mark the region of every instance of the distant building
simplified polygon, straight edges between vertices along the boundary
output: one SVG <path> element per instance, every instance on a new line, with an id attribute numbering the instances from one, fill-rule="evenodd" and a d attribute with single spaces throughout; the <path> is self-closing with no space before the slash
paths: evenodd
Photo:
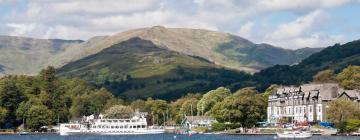
<path id="1" fill-rule="evenodd" d="M 267 115 L 267 122 L 271 123 L 275 123 L 284 118 L 293 119 L 297 122 L 303 122 L 307 121 L 310 122 L 314 122 L 318 121 L 323 122 L 327 121 L 326 116 L 326 110 L 329 106 L 328 107 L 328 102 L 335 99 L 340 98 L 345 98 L 353 101 L 357 103 L 357 104 L 360 109 L 360 92 L 357 90 L 345 90 L 340 88 L 338 84 L 327 83 L 325 84 L 307 84 L 296 87 L 297 86 L 289 86 L 281 87 L 277 88 L 275 92 L 269 96 L 268 100 Z"/>
<path id="2" fill-rule="evenodd" d="M 209 116 L 186 116 L 184 122 L 185 126 L 191 129 L 191 128 L 198 127 L 204 127 L 211 128 L 213 123 L 214 123 L 218 122 L 213 118 Z"/>

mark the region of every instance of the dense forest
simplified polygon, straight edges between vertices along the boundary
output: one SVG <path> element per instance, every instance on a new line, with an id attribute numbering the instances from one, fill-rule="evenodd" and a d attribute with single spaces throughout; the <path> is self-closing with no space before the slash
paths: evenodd
<path id="1" fill-rule="evenodd" d="M 150 124 L 155 123 L 160 125 L 165 123 L 172 124 L 180 123 L 185 115 L 198 115 L 202 114 L 211 115 L 217 118 L 222 122 L 228 121 L 241 124 L 248 127 L 265 118 L 266 97 L 258 92 L 253 88 L 248 88 L 237 91 L 233 93 L 229 89 L 222 87 L 210 91 L 203 95 L 199 93 L 194 94 L 190 93 L 176 100 L 170 101 L 148 98 L 145 100 L 125 100 L 113 95 L 113 94 L 104 88 L 97 88 L 80 79 L 69 79 L 57 76 L 56 71 L 52 66 L 42 70 L 40 74 L 36 76 L 5 76 L 0 79 L 0 128 L 16 128 L 24 123 L 25 127 L 31 130 L 38 130 L 43 126 L 48 126 L 55 125 L 59 122 L 67 122 L 73 118 L 78 118 L 86 115 L 104 113 L 109 116 L 117 110 L 122 110 L 119 112 L 133 112 L 135 109 L 149 113 Z M 256 111 L 257 116 L 250 116 Z M 243 112 L 238 112 L 237 109 L 243 109 Z M 248 121 L 249 116 L 253 119 Z M 253 105 L 257 105 L 254 107 L 249 107 Z M 245 120 L 250 122 L 242 122 Z"/>

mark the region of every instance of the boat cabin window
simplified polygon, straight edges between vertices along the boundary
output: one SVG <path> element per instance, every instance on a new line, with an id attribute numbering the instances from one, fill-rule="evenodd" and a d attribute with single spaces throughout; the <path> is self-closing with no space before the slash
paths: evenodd
<path id="1" fill-rule="evenodd" d="M 132 128 L 132 126 L 129 127 Z"/>
<path id="2" fill-rule="evenodd" d="M 107 120 L 107 122 L 112 122 L 112 120 Z"/>
<path id="3" fill-rule="evenodd" d="M 101 122 L 105 122 L 105 120 L 101 120 Z"/>
<path id="4" fill-rule="evenodd" d="M 118 120 L 113 120 L 113 122 L 118 122 Z"/>
<path id="5" fill-rule="evenodd" d="M 136 122 L 136 120 L 131 120 L 131 122 Z"/>
<path id="6" fill-rule="evenodd" d="M 126 120 L 126 122 L 130 122 L 130 120 Z"/>
<path id="7" fill-rule="evenodd" d="M 119 126 L 115 126 L 115 128 L 119 128 Z"/>
<path id="8" fill-rule="evenodd" d="M 115 126 L 111 126 L 112 130 L 114 127 Z"/>
<path id="9" fill-rule="evenodd" d="M 124 120 L 119 120 L 119 122 L 124 122 Z"/>
<path id="10" fill-rule="evenodd" d="M 142 124 L 142 128 L 145 128 L 147 126 L 143 125 Z"/>

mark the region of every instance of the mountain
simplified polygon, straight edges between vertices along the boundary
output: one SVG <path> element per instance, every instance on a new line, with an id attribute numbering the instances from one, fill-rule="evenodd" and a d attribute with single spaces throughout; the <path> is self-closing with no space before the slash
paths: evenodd
<path id="1" fill-rule="evenodd" d="M 44 68 L 49 64 L 48 61 L 50 58 L 62 52 L 67 48 L 72 45 L 81 43 L 84 41 L 76 40 L 71 40 L 49 39 L 36 39 L 23 37 L 7 36 L 0 36 L 0 75 L 11 74 L 30 74 L 28 75 L 36 74 L 43 68 Z"/>
<path id="2" fill-rule="evenodd" d="M 291 85 L 296 84 L 306 83 L 307 82 L 312 81 L 312 77 L 320 71 L 327 69 L 331 69 L 338 73 L 343 69 L 350 65 L 360 65 L 360 40 L 356 40 L 342 45 L 338 44 L 328 47 L 317 53 L 316 53 L 305 59 L 300 63 L 296 65 L 291 66 L 285 65 L 278 65 L 263 70 L 255 74 L 255 78 L 256 76 L 259 82 L 260 80 L 264 86 L 271 84 Z"/>
<path id="3" fill-rule="evenodd" d="M 151 41 L 145 40 L 138 37 L 134 37 L 104 49 L 97 53 L 88 56 L 76 61 L 67 64 L 58 70 L 59 75 L 70 77 L 79 77 L 99 87 L 105 87 L 117 95 L 127 98 L 144 98 L 151 97 L 167 99 L 176 99 L 189 92 L 203 92 L 221 86 L 232 85 L 234 87 L 242 87 L 248 83 L 241 81 L 250 81 L 251 77 L 249 74 L 232 70 L 225 69 L 203 58 L 189 55 L 164 48 L 155 44 Z"/>
<path id="4" fill-rule="evenodd" d="M 97 53 L 111 46 L 135 37 L 150 41 L 162 48 L 188 55 L 200 57 L 219 65 L 232 69 L 241 70 L 252 73 L 277 64 L 286 65 L 290 65 L 295 64 L 312 54 L 321 50 L 317 48 L 307 48 L 296 50 L 290 50 L 277 47 L 267 44 L 255 44 L 250 41 L 240 37 L 226 33 L 212 31 L 199 29 L 177 28 L 167 28 L 160 26 L 148 28 L 143 28 L 126 31 L 110 36 L 102 36 L 94 37 L 85 42 L 78 40 L 41 39 L 7 36 L 0 36 L 0 74 L 35 74 L 47 66 L 61 67 L 69 63 Z"/>
<path id="5" fill-rule="evenodd" d="M 136 37 L 151 41 L 156 45 L 169 50 L 185 54 L 204 58 L 216 64 L 229 68 L 251 72 L 255 72 L 268 67 L 278 64 L 285 65 L 289 65 L 297 63 L 314 53 L 320 51 L 322 48 L 308 48 L 297 50 L 293 50 L 285 49 L 267 44 L 255 44 L 250 41 L 240 37 L 226 33 L 212 31 L 199 29 L 177 28 L 167 28 L 159 26 L 148 28 L 142 28 L 119 33 L 112 36 L 105 36 L 92 38 L 87 42 L 72 47 L 55 60 L 62 60 L 58 62 L 59 67 L 71 61 L 75 61 L 89 55 L 95 54 L 106 48 L 131 38 Z M 64 56 L 74 56 L 72 57 L 62 57 Z"/>

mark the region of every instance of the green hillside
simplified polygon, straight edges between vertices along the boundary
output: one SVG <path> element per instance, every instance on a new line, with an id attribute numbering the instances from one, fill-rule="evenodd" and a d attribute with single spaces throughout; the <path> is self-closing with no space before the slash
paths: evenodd
<path id="1" fill-rule="evenodd" d="M 257 70 L 261 70 L 275 65 L 291 65 L 299 62 L 303 59 L 306 58 L 312 54 L 318 52 L 322 50 L 322 48 L 306 48 L 295 50 L 290 50 L 278 47 L 273 46 L 268 44 L 255 44 L 247 40 L 240 37 L 232 36 L 230 42 L 222 44 L 216 47 L 215 51 L 225 56 L 227 61 L 225 65 L 231 65 L 247 67 L 253 69 Z"/>
<path id="2" fill-rule="evenodd" d="M 270 84 L 281 84 L 286 85 L 295 84 L 299 84 L 307 82 L 312 81 L 312 77 L 318 72 L 322 70 L 329 69 L 336 71 L 334 72 L 339 72 L 343 69 L 350 65 L 360 65 L 360 39 L 355 41 L 351 42 L 341 45 L 336 43 L 334 46 L 328 47 L 318 53 L 316 53 L 305 59 L 300 63 L 296 65 L 292 66 L 282 65 L 277 65 L 273 67 L 263 70 L 255 75 L 256 78 L 263 83 L 263 86 L 266 86 Z"/>
<path id="3" fill-rule="evenodd" d="M 210 90 L 220 86 L 230 85 L 229 87 L 237 88 L 251 84 L 251 82 L 241 82 L 244 81 L 250 81 L 251 76 L 242 72 L 233 71 L 222 68 L 202 58 L 187 55 L 165 49 L 156 45 L 150 41 L 145 40 L 136 37 L 112 46 L 103 50 L 98 53 L 86 57 L 68 64 L 59 69 L 59 74 L 62 75 L 72 77 L 76 76 L 90 82 L 99 87 L 104 86 L 110 90 L 115 94 L 127 98 L 144 98 L 151 97 L 169 99 L 175 99 L 189 92 L 201 92 Z"/>
<path id="4" fill-rule="evenodd" d="M 42 39 L 11 36 L 0 36 L 0 75 L 23 74 L 28 75 L 32 75 L 36 74 L 48 66 L 53 66 L 59 68 L 67 64 L 98 53 L 105 49 L 134 37 L 138 37 L 142 39 L 151 41 L 157 46 L 175 52 L 187 55 L 199 57 L 203 58 L 218 65 L 228 68 L 253 73 L 263 69 L 277 64 L 284 65 L 293 65 L 312 54 L 321 50 L 317 48 L 307 48 L 296 50 L 285 49 L 267 44 L 257 44 L 241 37 L 226 33 L 200 29 L 178 28 L 167 28 L 160 26 L 135 29 L 108 36 L 99 36 L 91 38 L 85 42 L 78 40 Z"/>
<path id="5" fill-rule="evenodd" d="M 34 75 L 38 73 L 42 69 L 51 64 L 48 63 L 50 59 L 56 55 L 61 53 L 65 51 L 69 47 L 76 44 L 82 43 L 84 41 L 76 40 L 71 40 L 49 39 L 37 39 L 24 37 L 6 36 L 0 36 L 0 75 L 21 74 Z"/>

